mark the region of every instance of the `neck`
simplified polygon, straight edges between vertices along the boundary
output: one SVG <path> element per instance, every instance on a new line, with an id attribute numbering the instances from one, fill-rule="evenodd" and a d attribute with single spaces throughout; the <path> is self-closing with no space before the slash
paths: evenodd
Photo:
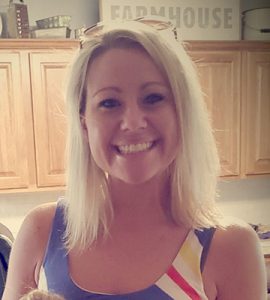
<path id="1" fill-rule="evenodd" d="M 144 218 L 144 217 L 149 219 L 153 218 L 157 219 L 163 218 L 167 218 L 166 212 L 170 199 L 170 189 L 169 180 L 167 177 L 164 181 L 164 176 L 160 176 L 159 178 L 155 178 L 141 184 L 128 184 L 118 179 L 112 178 L 109 179 L 109 183 L 110 193 L 116 217 L 121 216 L 125 216 L 129 218 Z"/>

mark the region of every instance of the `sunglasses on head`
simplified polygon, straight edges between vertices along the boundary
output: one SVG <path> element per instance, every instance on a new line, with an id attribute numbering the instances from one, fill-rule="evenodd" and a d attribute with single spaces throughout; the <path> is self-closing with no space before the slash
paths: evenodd
<path id="1" fill-rule="evenodd" d="M 108 26 L 115 24 L 120 24 L 124 22 L 138 22 L 149 26 L 159 31 L 163 31 L 168 30 L 173 33 L 174 39 L 178 40 L 176 27 L 169 21 L 165 19 L 158 18 L 153 16 L 154 17 L 142 17 L 134 19 L 129 20 L 125 20 L 106 22 L 101 21 L 85 29 L 82 36 L 80 36 L 80 47 L 83 48 L 84 43 L 92 37 L 96 37 L 100 35 L 105 27 Z"/>

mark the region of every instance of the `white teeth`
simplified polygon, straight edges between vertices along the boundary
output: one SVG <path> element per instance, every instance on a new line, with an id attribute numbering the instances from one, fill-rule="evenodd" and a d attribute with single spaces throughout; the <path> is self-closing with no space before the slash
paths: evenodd
<path id="1" fill-rule="evenodd" d="M 147 142 L 143 143 L 137 144 L 124 145 L 118 146 L 118 151 L 119 149 L 120 153 L 125 154 L 139 152 L 148 150 L 153 144 L 153 142 Z"/>

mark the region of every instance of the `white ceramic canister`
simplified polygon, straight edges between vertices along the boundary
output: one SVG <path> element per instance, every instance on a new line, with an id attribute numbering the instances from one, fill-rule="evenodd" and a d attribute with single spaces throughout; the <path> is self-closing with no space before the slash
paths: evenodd
<path id="1" fill-rule="evenodd" d="M 244 12 L 243 17 L 243 39 L 248 40 L 270 40 L 270 7 L 266 8 L 260 8 L 248 10 Z"/>

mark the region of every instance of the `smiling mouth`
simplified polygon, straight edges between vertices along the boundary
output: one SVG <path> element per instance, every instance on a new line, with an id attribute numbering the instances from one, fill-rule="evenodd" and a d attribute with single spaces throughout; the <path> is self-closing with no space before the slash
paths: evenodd
<path id="1" fill-rule="evenodd" d="M 126 145 L 122 145 L 116 146 L 117 151 L 121 154 L 128 154 L 141 152 L 146 151 L 152 148 L 154 144 L 154 142 L 143 142 L 145 143 L 132 144 Z"/>

